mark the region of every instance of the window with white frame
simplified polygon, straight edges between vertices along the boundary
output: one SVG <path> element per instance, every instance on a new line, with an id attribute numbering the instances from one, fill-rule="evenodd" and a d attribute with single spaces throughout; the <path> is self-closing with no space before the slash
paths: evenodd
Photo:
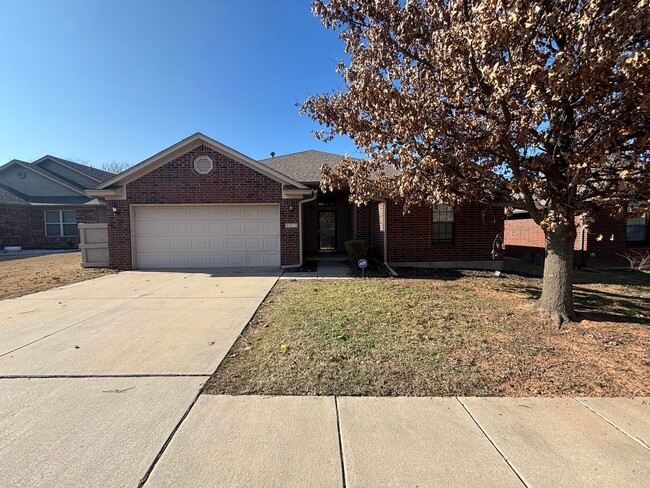
<path id="1" fill-rule="evenodd" d="M 45 213 L 45 218 L 46 236 L 48 237 L 77 236 L 76 210 L 47 210 Z"/>
<path id="2" fill-rule="evenodd" d="M 454 210 L 452 207 L 445 205 L 438 205 L 433 207 L 433 212 L 432 239 L 434 243 L 453 243 L 454 233 Z"/>

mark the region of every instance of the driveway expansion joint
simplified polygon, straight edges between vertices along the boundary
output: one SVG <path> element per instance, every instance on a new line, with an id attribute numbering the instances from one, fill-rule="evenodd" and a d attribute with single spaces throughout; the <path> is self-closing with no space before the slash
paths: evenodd
<path id="1" fill-rule="evenodd" d="M 200 389 L 175 426 L 160 449 L 146 472 L 137 485 L 138 488 L 144 487 L 153 471 L 177 432 L 204 391 Z"/>
<path id="2" fill-rule="evenodd" d="M 456 399 L 467 413 L 485 437 L 499 454 L 524 487 L 528 488 L 529 486 L 511 463 L 510 461 L 491 438 L 472 414 L 459 397 L 455 397 Z"/>

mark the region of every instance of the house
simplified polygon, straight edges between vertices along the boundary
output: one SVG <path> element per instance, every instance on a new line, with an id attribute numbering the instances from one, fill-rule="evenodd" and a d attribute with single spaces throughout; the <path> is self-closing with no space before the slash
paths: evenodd
<path id="1" fill-rule="evenodd" d="M 344 241 L 354 238 L 366 239 L 371 245 L 371 255 L 380 262 L 403 265 L 486 268 L 496 269 L 502 266 L 502 262 L 493 260 L 491 255 L 495 236 L 503 233 L 503 214 L 484 206 L 472 205 L 456 209 L 443 206 L 435 208 L 415 208 L 404 216 L 401 205 L 378 198 L 365 206 L 355 206 L 349 202 L 347 192 L 322 193 L 318 190 L 321 164 L 337 164 L 341 156 L 315 151 L 309 151 L 257 161 L 198 132 L 86 192 L 89 196 L 106 198 L 110 266 L 120 269 L 262 266 L 300 267 L 306 256 L 317 258 L 344 252 Z"/>
<path id="2" fill-rule="evenodd" d="M 78 223 L 89 223 L 106 222 L 106 210 L 105 203 L 99 199 L 85 194 L 85 190 L 93 187 L 115 175 L 92 167 L 47 155 L 32 163 L 17 160 L 13 160 L 0 167 L 0 249 L 6 246 L 20 246 L 26 248 L 62 248 L 75 247 L 79 244 Z"/>
<path id="3" fill-rule="evenodd" d="M 627 219 L 614 217 L 601 211 L 589 225 L 583 224 L 580 218 L 576 218 L 577 235 L 574 244 L 574 262 L 576 266 L 589 268 L 626 267 L 630 264 L 625 255 L 643 255 L 650 252 L 650 238 L 649 219 L 644 217 Z M 532 220 L 527 212 L 520 211 L 505 220 L 504 231 L 505 255 L 512 258 L 519 258 L 529 255 L 538 254 L 544 257 L 545 247 L 544 231 Z"/>

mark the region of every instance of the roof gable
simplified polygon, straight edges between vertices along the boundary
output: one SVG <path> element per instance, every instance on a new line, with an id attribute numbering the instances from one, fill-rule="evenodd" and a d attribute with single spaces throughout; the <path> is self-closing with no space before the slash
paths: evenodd
<path id="1" fill-rule="evenodd" d="M 57 186 L 66 189 L 62 194 L 67 195 L 71 192 L 77 194 L 85 196 L 84 188 L 51 172 L 36 165 L 17 160 L 13 160 L 0 167 L 0 173 L 9 171 L 17 168 L 21 171 L 34 173 L 40 178 L 48 182 L 48 190 L 46 195 L 39 195 L 40 196 L 47 196 L 51 194 Z M 27 191 L 30 187 L 31 182 L 27 182 L 14 189 L 25 194 L 32 194 Z M 38 195 L 38 191 L 37 192 L 32 195 Z M 21 179 L 24 179 L 24 174 Z M 7 184 L 7 186 L 14 186 Z"/>
<path id="2" fill-rule="evenodd" d="M 273 169 L 219 142 L 200 133 L 188 137 L 110 179 L 106 180 L 91 191 L 93 195 L 100 195 L 102 190 L 123 186 L 162 166 L 172 160 L 201 145 L 205 145 L 218 152 L 270 178 L 283 184 L 293 185 L 301 189 L 307 189 L 304 185 Z"/>

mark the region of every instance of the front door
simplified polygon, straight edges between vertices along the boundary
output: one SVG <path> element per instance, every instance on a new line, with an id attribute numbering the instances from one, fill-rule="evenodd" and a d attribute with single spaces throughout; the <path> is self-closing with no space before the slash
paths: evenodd
<path id="1" fill-rule="evenodd" d="M 318 221 L 319 243 L 319 251 L 336 251 L 336 211 L 331 211 L 319 211 Z"/>

